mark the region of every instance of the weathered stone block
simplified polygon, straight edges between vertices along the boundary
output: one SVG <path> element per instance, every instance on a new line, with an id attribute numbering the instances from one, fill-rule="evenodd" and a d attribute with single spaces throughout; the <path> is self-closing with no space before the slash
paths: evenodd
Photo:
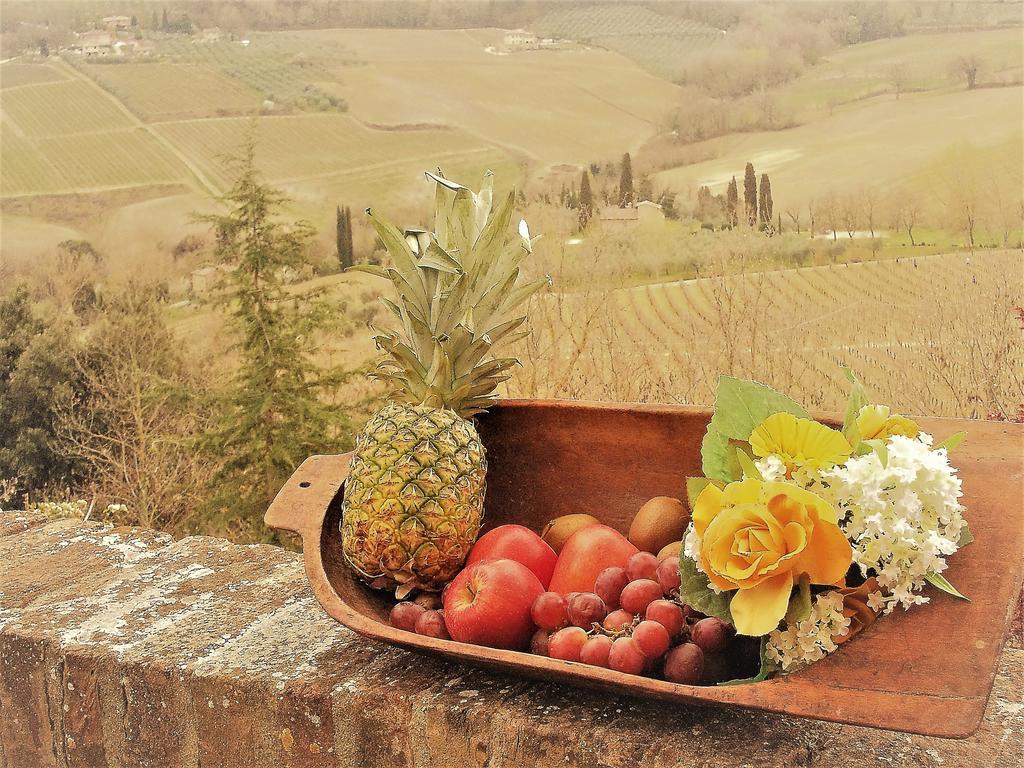
<path id="1" fill-rule="evenodd" d="M 305 766 L 420 768 L 428 766 L 487 766 L 493 768 L 574 766 L 676 768 L 691 766 L 863 766 L 944 765 L 994 768 L 1020 764 L 1024 729 L 1024 651 L 1018 637 L 1005 649 L 983 727 L 969 740 L 949 741 L 721 708 L 661 704 L 522 680 L 363 639 L 325 616 L 308 590 L 299 556 L 268 546 L 242 547 L 202 536 L 174 541 L 160 533 L 71 522 L 14 524 L 0 513 L 0 595 L 0 764 L 3 768 L 123 766 L 134 768 Z"/>

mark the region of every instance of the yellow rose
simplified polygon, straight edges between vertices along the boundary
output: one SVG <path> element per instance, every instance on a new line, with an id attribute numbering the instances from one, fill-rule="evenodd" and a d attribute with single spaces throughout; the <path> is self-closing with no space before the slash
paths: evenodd
<path id="1" fill-rule="evenodd" d="M 834 584 L 844 577 L 852 561 L 851 545 L 839 527 L 836 512 L 828 502 L 814 494 L 789 483 L 748 479 L 731 483 L 722 490 L 711 484 L 705 487 L 695 501 L 692 518 L 696 532 L 701 538 L 700 552 L 701 566 L 713 585 L 723 591 L 737 590 L 729 606 L 738 634 L 762 636 L 775 629 L 787 609 L 793 587 L 802 574 L 807 574 L 812 584 Z"/>
<path id="2" fill-rule="evenodd" d="M 883 439 L 895 435 L 899 435 L 911 438 L 916 438 L 920 431 L 918 425 L 912 420 L 903 416 L 891 414 L 889 407 L 882 405 L 869 405 L 861 408 L 857 417 L 856 423 L 862 440 L 877 439 Z"/>

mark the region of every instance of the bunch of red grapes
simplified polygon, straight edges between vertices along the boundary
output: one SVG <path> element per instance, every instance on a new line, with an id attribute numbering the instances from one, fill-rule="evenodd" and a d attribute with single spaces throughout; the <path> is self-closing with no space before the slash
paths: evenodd
<path id="1" fill-rule="evenodd" d="M 445 622 L 440 596 L 432 593 L 422 593 L 413 600 L 400 602 L 392 608 L 389 619 L 391 624 L 397 628 L 426 636 L 442 639 L 450 639 Z"/>
<path id="2" fill-rule="evenodd" d="M 544 592 L 532 605 L 532 619 L 539 628 L 531 640 L 531 652 L 557 659 L 580 662 L 627 673 L 660 676 L 675 683 L 696 684 L 719 682 L 730 677 L 727 652 L 734 638 L 732 628 L 721 620 L 704 616 L 679 601 L 680 578 L 677 559 L 671 556 L 659 562 L 653 554 L 639 551 L 628 560 L 625 567 L 609 567 L 599 574 L 593 591 L 567 594 Z"/>

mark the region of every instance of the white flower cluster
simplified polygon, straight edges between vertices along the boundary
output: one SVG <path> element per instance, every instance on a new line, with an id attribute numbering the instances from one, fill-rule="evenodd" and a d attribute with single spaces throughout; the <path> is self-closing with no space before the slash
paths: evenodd
<path id="1" fill-rule="evenodd" d="M 838 591 L 830 591 L 818 595 L 813 602 L 809 616 L 796 624 L 770 633 L 765 648 L 765 656 L 770 660 L 780 664 L 786 673 L 820 660 L 838 647 L 832 637 L 845 635 L 849 631 L 850 619 L 842 615 L 843 597 Z"/>
<path id="2" fill-rule="evenodd" d="M 799 467 L 794 470 L 791 477 L 787 477 L 787 466 L 777 454 L 770 454 L 763 458 L 755 460 L 754 464 L 760 473 L 763 480 L 769 482 L 789 482 L 823 496 L 821 489 L 823 479 L 822 470 L 810 467 Z"/>
<path id="3" fill-rule="evenodd" d="M 950 463 L 945 449 L 931 450 L 932 437 L 922 432 L 916 439 L 895 435 L 886 440 L 887 457 L 885 463 L 876 452 L 850 458 L 844 466 L 825 471 L 823 476 L 829 486 L 825 495 L 836 507 L 841 519 L 841 526 L 853 546 L 853 558 L 863 574 L 873 571 L 884 594 L 884 612 L 889 614 L 898 603 L 905 608 L 927 602 L 928 598 L 915 594 L 924 586 L 926 573 L 942 573 L 946 566 L 945 558 L 957 551 L 959 538 L 964 528 L 961 482 Z"/>

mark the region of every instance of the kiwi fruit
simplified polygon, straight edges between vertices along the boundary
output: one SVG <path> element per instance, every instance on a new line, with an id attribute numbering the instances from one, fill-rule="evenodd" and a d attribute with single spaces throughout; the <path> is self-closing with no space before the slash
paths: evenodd
<path id="1" fill-rule="evenodd" d="M 599 520 L 591 515 L 583 513 L 573 513 L 556 518 L 548 522 L 542 530 L 541 537 L 556 553 L 560 553 L 563 546 L 568 539 L 579 530 L 590 525 L 600 524 Z"/>
<path id="2" fill-rule="evenodd" d="M 642 506 L 632 521 L 628 536 L 629 541 L 643 551 L 656 553 L 672 543 L 680 541 L 690 520 L 690 515 L 687 509 L 679 499 L 662 496 L 651 499 Z"/>

